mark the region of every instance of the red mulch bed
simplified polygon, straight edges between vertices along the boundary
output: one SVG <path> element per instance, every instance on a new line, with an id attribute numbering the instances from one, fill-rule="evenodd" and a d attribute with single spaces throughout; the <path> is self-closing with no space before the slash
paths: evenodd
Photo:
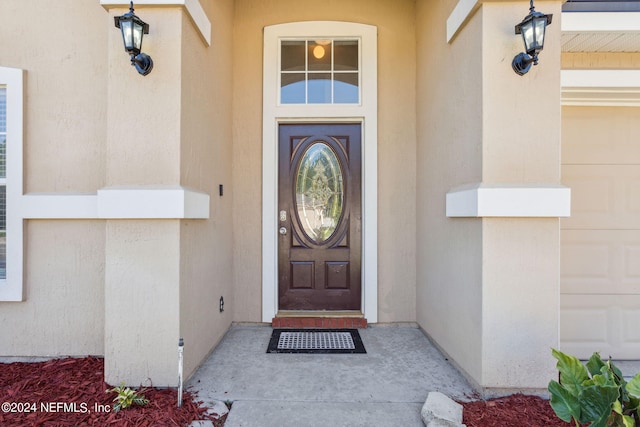
<path id="1" fill-rule="evenodd" d="M 556 416 L 548 401 L 536 396 L 528 396 L 519 394 L 485 401 L 481 400 L 469 402 L 460 402 L 463 406 L 463 422 L 468 427 L 566 427 L 571 426 Z"/>
<path id="2" fill-rule="evenodd" d="M 58 359 L 39 363 L 22 363 L 0 364 L 0 403 L 9 402 L 11 406 L 0 408 L 0 427 L 23 427 L 109 426 L 125 427 L 142 426 L 187 426 L 194 420 L 209 419 L 218 427 L 223 427 L 226 416 L 219 419 L 206 413 L 206 408 L 189 392 L 183 392 L 183 406 L 177 409 L 177 391 L 173 389 L 146 389 L 141 391 L 150 402 L 147 406 L 124 409 L 117 413 L 112 412 L 114 392 L 106 393 L 112 387 L 105 383 L 103 374 L 104 364 L 100 357 Z M 557 418 L 547 401 L 537 397 L 517 394 L 497 399 L 463 402 L 463 422 L 469 427 L 567 427 L 568 424 Z"/>
<path id="3" fill-rule="evenodd" d="M 103 364 L 102 358 L 89 357 L 60 359 L 37 363 L 20 363 L 0 364 L 0 426 L 36 426 L 41 427 L 115 426 L 119 427 L 138 426 L 186 426 L 194 420 L 212 420 L 216 427 L 224 426 L 224 419 L 217 420 L 214 416 L 205 414 L 206 408 L 189 392 L 183 392 L 183 406 L 177 409 L 177 390 L 148 388 L 140 391 L 150 402 L 145 407 L 136 406 L 116 412 L 112 411 L 115 392 L 105 392 L 112 387 L 104 383 Z"/>

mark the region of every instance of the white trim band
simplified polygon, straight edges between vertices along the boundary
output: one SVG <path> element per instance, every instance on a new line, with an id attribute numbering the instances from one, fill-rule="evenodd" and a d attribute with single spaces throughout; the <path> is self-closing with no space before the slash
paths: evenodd
<path id="1" fill-rule="evenodd" d="M 23 196 L 21 201 L 22 213 L 22 218 L 29 219 L 208 219 L 210 198 L 208 194 L 182 186 L 125 186 L 121 187 L 108 187 L 98 190 L 97 194 L 28 194 Z"/>
<path id="2" fill-rule="evenodd" d="M 475 183 L 451 189 L 446 196 L 446 217 L 570 217 L 571 191 L 568 187 L 554 184 L 493 184 Z"/>
<path id="3" fill-rule="evenodd" d="M 449 16 L 446 23 L 447 41 L 449 44 L 457 34 L 480 6 L 480 0 L 459 0 L 455 8 Z"/>
<path id="4" fill-rule="evenodd" d="M 640 32 L 640 12 L 566 12 L 562 13 L 561 26 L 561 32 L 566 33 L 616 32 L 614 33 L 631 32 Z"/>
<path id="5" fill-rule="evenodd" d="M 144 6 L 180 6 L 184 7 L 208 47 L 211 45 L 211 24 L 204 10 L 201 5 L 199 0 L 136 0 L 133 7 Z M 107 10 L 116 7 L 128 7 L 130 4 L 130 0 L 100 0 L 100 4 Z"/>
<path id="6" fill-rule="evenodd" d="M 99 218 L 110 219 L 205 219 L 209 217 L 209 196 L 201 192 L 178 186 L 165 186 L 151 187 L 109 187 L 98 190 L 98 212 Z"/>
<path id="7" fill-rule="evenodd" d="M 640 106 L 640 70 L 561 70 L 562 105 L 587 106 Z"/>
<path id="8" fill-rule="evenodd" d="M 27 219 L 94 219 L 98 218 L 98 204 L 96 194 L 84 194 L 38 193 L 30 193 L 22 196 L 21 203 L 22 218 Z"/>

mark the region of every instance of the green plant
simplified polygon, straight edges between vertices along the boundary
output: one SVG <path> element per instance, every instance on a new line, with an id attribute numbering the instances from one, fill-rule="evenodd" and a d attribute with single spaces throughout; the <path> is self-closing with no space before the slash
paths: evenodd
<path id="1" fill-rule="evenodd" d="M 128 408 L 133 405 L 146 406 L 150 401 L 142 395 L 128 387 L 125 387 L 124 382 L 118 387 L 114 387 L 106 392 L 116 392 L 117 396 L 112 400 L 117 403 L 115 403 L 113 408 L 115 412 Z"/>
<path id="2" fill-rule="evenodd" d="M 574 421 L 576 426 L 587 423 L 592 427 L 640 427 L 640 373 L 627 383 L 621 372 L 610 360 L 604 362 L 596 351 L 584 366 L 576 357 L 552 349 L 553 357 L 558 360 L 557 367 L 560 373 L 560 382 L 551 380 L 547 388 L 551 394 L 550 404 L 557 416 L 567 422 Z"/>

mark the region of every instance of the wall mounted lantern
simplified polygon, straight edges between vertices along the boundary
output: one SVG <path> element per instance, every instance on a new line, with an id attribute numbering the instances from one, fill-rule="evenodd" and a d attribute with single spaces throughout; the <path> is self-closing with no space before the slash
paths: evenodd
<path id="1" fill-rule="evenodd" d="M 134 13 L 133 1 L 131 1 L 129 12 L 121 16 L 114 16 L 115 26 L 121 30 L 125 49 L 130 55 L 131 63 L 139 73 L 145 76 L 151 72 L 153 68 L 153 62 L 150 56 L 141 52 L 143 35 L 149 33 L 149 25 L 143 21 L 137 16 Z"/>
<path id="2" fill-rule="evenodd" d="M 513 58 L 512 67 L 517 74 L 522 76 L 528 72 L 532 65 L 538 65 L 538 53 L 543 50 L 545 33 L 546 27 L 552 23 L 552 14 L 545 14 L 535 11 L 533 1 L 534 0 L 530 0 L 530 5 L 529 14 L 524 18 L 522 22 L 515 26 L 515 34 L 522 34 L 524 44 L 526 53 L 520 53 Z"/>

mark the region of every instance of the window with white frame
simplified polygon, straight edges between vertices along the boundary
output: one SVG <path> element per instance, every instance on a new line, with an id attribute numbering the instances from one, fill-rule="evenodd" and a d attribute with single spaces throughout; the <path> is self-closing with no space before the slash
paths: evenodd
<path id="1" fill-rule="evenodd" d="M 0 86 L 0 280 L 6 280 L 6 138 L 7 134 L 6 129 L 6 87 Z"/>
<path id="2" fill-rule="evenodd" d="M 356 104 L 360 102 L 359 39 L 295 39 L 293 40 L 282 40 L 280 46 L 280 104 Z"/>
<path id="3" fill-rule="evenodd" d="M 14 68 L 0 67 L 0 301 L 23 301 L 23 220 L 20 209 L 20 199 L 22 195 L 23 109 L 23 70 Z"/>

